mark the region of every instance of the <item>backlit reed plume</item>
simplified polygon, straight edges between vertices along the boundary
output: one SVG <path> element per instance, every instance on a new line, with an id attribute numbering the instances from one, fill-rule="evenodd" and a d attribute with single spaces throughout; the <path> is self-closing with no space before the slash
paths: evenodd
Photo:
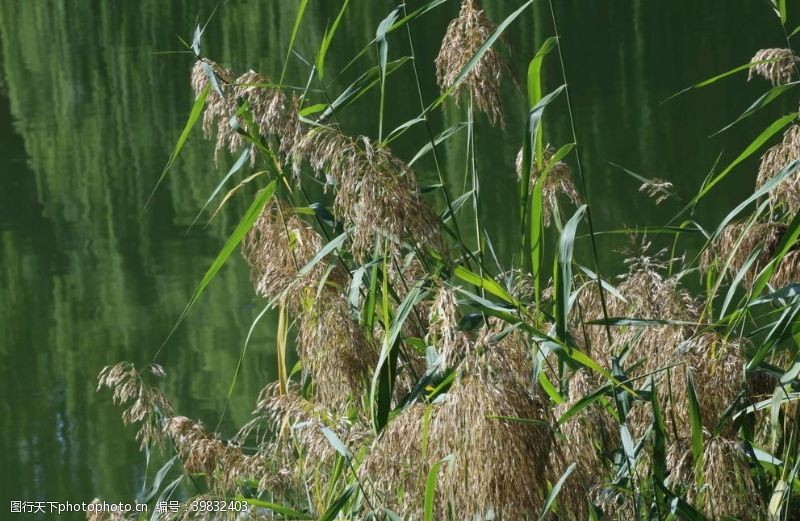
<path id="1" fill-rule="evenodd" d="M 705 272 L 711 269 L 723 270 L 731 277 L 735 277 L 742 269 L 748 260 L 754 253 L 758 255 L 744 275 L 744 280 L 748 285 L 752 283 L 754 278 L 771 260 L 778 244 L 786 229 L 785 225 L 772 222 L 767 223 L 742 221 L 729 224 L 722 231 L 711 243 L 702 254 L 700 261 L 700 269 Z"/>
<path id="2" fill-rule="evenodd" d="M 291 476 L 296 489 L 310 492 L 314 497 L 315 507 L 324 509 L 324 497 L 327 492 L 337 452 L 324 430 L 331 432 L 354 454 L 372 441 L 371 432 L 365 424 L 355 422 L 350 418 L 335 413 L 316 402 L 312 402 L 300 396 L 298 387 L 291 386 L 288 393 L 281 393 L 278 384 L 274 383 L 264 388 L 259 396 L 254 419 L 244 426 L 237 435 L 236 440 L 243 444 L 247 439 L 261 447 L 267 447 L 260 452 L 270 453 L 270 462 L 276 465 L 280 473 Z"/>
<path id="3" fill-rule="evenodd" d="M 279 142 L 279 150 L 284 157 L 288 156 L 292 148 L 301 138 L 305 129 L 298 116 L 300 108 L 300 100 L 296 97 L 289 97 L 280 89 L 272 86 L 270 79 L 251 70 L 236 79 L 233 91 L 236 97 L 246 102 L 251 113 L 259 135 L 265 138 L 272 138 Z"/>
<path id="4" fill-rule="evenodd" d="M 300 270 L 309 263 L 323 246 L 322 238 L 310 225 L 298 217 L 292 208 L 285 204 L 273 201 L 263 211 L 243 243 L 243 253 L 251 267 L 252 278 L 258 293 L 268 298 L 281 297 L 298 317 L 298 353 L 304 363 L 304 370 L 311 375 L 315 394 L 321 402 L 332 407 L 345 405 L 350 397 L 357 396 L 363 389 L 378 358 L 374 344 L 350 315 L 348 303 L 340 290 L 347 285 L 347 274 L 340 266 L 321 261 L 305 273 Z"/>
<path id="5" fill-rule="evenodd" d="M 673 195 L 673 183 L 660 179 L 655 178 L 647 180 L 640 185 L 639 192 L 644 192 L 649 197 L 654 200 L 656 205 L 657 205 L 664 201 Z"/>
<path id="6" fill-rule="evenodd" d="M 250 71 L 235 79 L 232 70 L 223 68 L 211 60 L 203 58 L 196 62 L 192 71 L 191 84 L 197 96 L 205 89 L 209 89 L 204 110 L 202 127 L 205 135 L 208 139 L 216 132 L 215 160 L 218 160 L 220 152 L 226 149 L 232 153 L 239 151 L 245 146 L 245 139 L 239 131 L 251 132 L 254 136 L 260 136 L 266 139 L 273 139 L 284 158 L 288 156 L 292 147 L 301 137 L 305 129 L 297 116 L 301 104 L 297 97 L 289 97 L 280 89 L 272 85 L 268 77 Z M 249 129 L 248 118 L 236 115 L 241 103 L 246 105 L 255 127 Z"/>
<path id="7" fill-rule="evenodd" d="M 748 76 L 748 81 L 758 75 L 768 80 L 774 85 L 780 85 L 790 83 L 797 72 L 797 65 L 800 60 L 791 49 L 777 48 L 759 50 L 752 58 Z"/>
<path id="8" fill-rule="evenodd" d="M 609 292 L 606 293 L 607 312 L 609 317 L 629 317 L 643 319 L 673 320 L 690 323 L 696 320 L 699 314 L 697 302 L 675 277 L 666 277 L 662 274 L 666 269 L 663 251 L 651 256 L 646 254 L 649 244 L 644 244 L 639 252 L 629 253 L 625 262 L 628 266 L 628 272 L 622 276 L 616 290 L 623 300 Z M 667 325 L 629 326 L 614 327 L 610 329 L 612 337 L 610 345 L 604 326 L 583 325 L 584 331 L 575 334 L 576 338 L 584 334 L 589 341 L 591 352 L 596 360 L 610 368 L 610 358 L 627 352 L 627 364 L 632 365 L 638 362 L 643 362 L 630 376 L 639 375 L 662 368 L 670 353 L 692 334 L 693 327 L 688 324 Z M 576 324 L 604 318 L 597 284 L 588 284 L 581 291 L 572 321 Z"/>
<path id="9" fill-rule="evenodd" d="M 710 519 L 731 519 L 752 520 L 763 519 L 764 505 L 753 481 L 745 455 L 738 442 L 718 437 L 713 437 L 705 441 L 702 470 L 704 482 L 699 488 L 695 481 L 695 471 L 689 441 L 685 438 L 672 442 L 666 456 L 670 487 L 677 491 L 683 490 L 686 500 Z"/>
<path id="10" fill-rule="evenodd" d="M 341 267 L 323 260 L 319 262 L 310 270 L 301 275 L 301 271 L 323 247 L 323 239 L 310 224 L 299 217 L 291 206 L 273 198 L 267 205 L 243 241 L 242 252 L 251 269 L 251 276 L 257 293 L 267 298 L 273 298 L 286 295 L 293 309 L 297 311 L 303 309 L 303 302 L 308 299 L 313 300 L 327 272 L 326 283 L 342 286 L 346 283 L 347 275 Z"/>
<path id="11" fill-rule="evenodd" d="M 216 143 L 214 155 L 214 160 L 218 160 L 220 152 L 224 149 L 234 152 L 241 149 L 244 144 L 244 138 L 231 126 L 231 117 L 236 113 L 236 104 L 232 92 L 233 72 L 220 66 L 211 60 L 205 58 L 196 61 L 192 70 L 191 79 L 191 84 L 196 96 L 200 95 L 204 90 L 208 90 L 204 109 L 202 126 L 205 137 L 210 138 L 216 131 Z"/>
<path id="12" fill-rule="evenodd" d="M 570 200 L 575 206 L 581 205 L 581 197 L 572 180 L 572 174 L 568 165 L 564 161 L 559 161 L 550 166 L 549 170 L 541 169 L 536 165 L 534 158 L 531 165 L 530 190 L 532 191 L 541 174 L 540 169 L 547 172 L 542 186 L 543 212 L 543 221 L 545 226 L 549 226 L 553 215 L 560 201 Z M 523 154 L 521 149 L 517 155 L 515 163 L 518 181 L 522 176 L 522 168 Z M 543 157 L 545 166 L 551 163 L 555 151 L 549 146 L 544 149 Z"/>
<path id="13" fill-rule="evenodd" d="M 274 492 L 285 490 L 298 483 L 292 481 L 292 474 L 285 469 L 276 466 L 274 444 L 261 444 L 244 452 L 242 439 L 224 440 L 217 434 L 209 432 L 201 423 L 182 416 L 175 416 L 164 421 L 164 434 L 171 442 L 178 454 L 187 473 L 203 476 L 209 489 L 221 495 L 234 496 L 244 488 L 246 482 L 258 482 L 258 491 L 270 490 Z"/>
<path id="14" fill-rule="evenodd" d="M 757 188 L 761 187 L 774 177 L 792 162 L 800 158 L 800 125 L 792 125 L 784 134 L 782 142 L 772 147 L 762 156 L 757 179 Z M 772 190 L 768 196 L 773 207 L 778 206 L 785 208 L 792 215 L 800 211 L 800 171 L 796 170 L 790 174 Z"/>
<path id="15" fill-rule="evenodd" d="M 398 251 L 404 241 L 409 241 L 414 248 L 431 247 L 441 249 L 440 229 L 438 217 L 429 205 L 423 201 L 413 171 L 384 146 L 375 146 L 367 137 L 351 138 L 329 127 L 317 127 L 308 132 L 293 150 L 295 174 L 299 175 L 302 164 L 306 160 L 317 174 L 325 174 L 328 183 L 335 186 L 334 212 L 347 228 L 352 228 L 351 239 L 351 251 L 357 259 L 362 260 L 372 253 L 376 238 L 385 237 L 391 250 Z"/>
<path id="16" fill-rule="evenodd" d="M 349 305 L 346 298 L 338 292 L 328 291 L 322 293 L 316 301 L 302 312 L 299 318 L 297 345 L 298 352 L 304 363 L 304 368 L 312 377 L 312 384 L 315 397 L 320 403 L 332 409 L 339 409 L 346 406 L 351 398 L 357 399 L 367 388 L 378 359 L 378 352 L 375 342 L 365 334 L 363 329 L 350 315 Z"/>
<path id="17" fill-rule="evenodd" d="M 430 307 L 428 320 L 429 326 L 426 338 L 426 342 L 436 348 L 441 358 L 441 368 L 452 368 L 458 365 L 471 347 L 472 343 L 467 333 L 459 329 L 459 321 L 461 317 L 458 306 L 456 289 L 442 285 L 438 289 L 435 299 Z"/>
<path id="18" fill-rule="evenodd" d="M 507 66 L 498 52 L 494 48 L 489 48 L 466 76 L 457 82 L 459 75 L 470 60 L 489 38 L 497 27 L 479 7 L 475 0 L 464 0 L 461 6 L 459 16 L 450 22 L 437 57 L 435 61 L 436 65 L 437 82 L 442 90 L 453 88 L 456 99 L 465 87 L 476 108 L 486 114 L 494 125 L 504 126 L 504 119 L 500 96 L 500 83 L 502 75 Z"/>
<path id="19" fill-rule="evenodd" d="M 616 421 L 602 405 L 596 403 L 591 405 L 564 422 L 560 427 L 565 439 L 559 443 L 563 448 L 564 458 L 567 463 L 576 463 L 583 482 L 579 487 L 582 496 L 576 500 L 584 504 L 588 496 L 598 501 L 597 493 L 600 489 L 610 467 L 612 453 L 619 445 L 619 431 Z M 585 369 L 580 369 L 574 373 L 569 381 L 567 401 L 555 407 L 555 414 L 557 419 L 584 398 L 600 387 L 598 377 Z"/>
<path id="20" fill-rule="evenodd" d="M 713 431 L 727 408 L 733 403 L 746 384 L 745 377 L 744 341 L 739 339 L 727 339 L 716 333 L 703 333 L 689 339 L 675 349 L 674 356 L 669 362 L 676 365 L 665 371 L 656 375 L 658 390 L 668 434 L 676 433 L 683 437 L 691 437 L 691 423 L 689 415 L 689 375 L 691 375 L 701 414 L 702 426 L 709 431 Z M 729 425 L 725 432 L 732 429 Z"/>
<path id="21" fill-rule="evenodd" d="M 542 507 L 547 490 L 549 455 L 555 448 L 551 417 L 546 402 L 531 390 L 529 381 L 522 382 L 514 376 L 516 356 L 509 345 L 487 345 L 481 354 L 471 353 L 459 366 L 459 374 L 449 391 L 431 405 L 418 404 L 409 407 L 389 424 L 368 453 L 361 470 L 363 476 L 371 478 L 374 496 L 387 506 L 410 518 L 421 518 L 425 479 L 428 471 L 437 462 L 450 457 L 439 472 L 436 492 L 435 519 L 445 519 L 450 508 L 458 519 L 484 518 L 490 510 L 498 520 L 522 520 L 535 517 Z M 527 418 L 526 422 L 509 418 Z"/>
<path id="22" fill-rule="evenodd" d="M 777 288 L 781 288 L 791 284 L 800 282 L 800 250 L 798 246 L 794 249 L 786 254 L 778 266 L 771 279 L 771 284 Z"/>
<path id="23" fill-rule="evenodd" d="M 97 391 L 104 387 L 113 390 L 113 400 L 115 404 L 128 407 L 123 411 L 122 418 L 124 425 L 138 425 L 139 429 L 136 436 L 142 450 L 149 446 L 163 446 L 163 439 L 161 435 L 161 423 L 164 418 L 172 414 L 172 406 L 166 397 L 156 388 L 144 382 L 141 374 L 131 362 L 121 362 L 115 365 L 104 367 L 99 374 Z M 152 364 L 146 367 L 150 373 L 159 378 L 166 375 L 161 365 Z"/>

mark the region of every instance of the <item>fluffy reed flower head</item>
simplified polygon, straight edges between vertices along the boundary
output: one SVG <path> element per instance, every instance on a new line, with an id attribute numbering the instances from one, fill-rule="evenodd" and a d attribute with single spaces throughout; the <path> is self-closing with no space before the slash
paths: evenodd
<path id="1" fill-rule="evenodd" d="M 602 406 L 593 404 L 568 420 L 560 428 L 564 435 L 563 450 L 567 463 L 575 462 L 580 470 L 584 481 L 582 486 L 584 492 L 590 490 L 597 491 L 601 486 L 607 470 L 611 461 L 610 456 L 619 445 L 619 432 L 616 422 Z M 599 387 L 597 378 L 586 369 L 580 369 L 570 379 L 568 389 L 568 400 L 555 408 L 555 417 L 560 417 L 581 400 Z M 585 495 L 582 499 L 585 504 Z"/>
<path id="2" fill-rule="evenodd" d="M 421 518 L 425 477 L 434 463 L 451 456 L 438 475 L 435 511 L 437 520 L 447 518 L 446 513 L 452 508 L 457 519 L 483 518 L 489 511 L 493 511 L 496 519 L 529 519 L 540 510 L 547 492 L 547 464 L 550 453 L 554 448 L 554 438 L 546 403 L 519 386 L 514 379 L 504 378 L 501 371 L 486 370 L 469 374 L 463 372 L 448 393 L 432 405 L 417 404 L 409 407 L 389 424 L 370 450 L 362 467 L 363 475 L 371 477 L 374 496 L 399 513 L 414 519 Z M 544 424 L 513 421 L 509 418 L 540 419 Z"/>
<path id="3" fill-rule="evenodd" d="M 761 187 L 770 180 L 793 161 L 800 159 L 800 125 L 792 125 L 784 134 L 782 142 L 772 147 L 762 156 L 757 179 L 757 188 Z M 776 187 L 772 190 L 768 196 L 773 207 L 779 206 L 784 208 L 792 215 L 800 211 L 800 171 L 795 171 L 786 178 Z"/>
<path id="4" fill-rule="evenodd" d="M 778 244 L 786 229 L 785 225 L 773 222 L 767 223 L 733 222 L 726 226 L 703 253 L 700 260 L 701 271 L 706 272 L 713 268 L 724 269 L 727 264 L 727 275 L 733 277 L 741 270 L 753 252 L 760 249 L 761 253 L 745 274 L 745 282 L 751 284 L 754 278 L 767 264 L 771 259 Z"/>
<path id="5" fill-rule="evenodd" d="M 409 240 L 413 247 L 431 246 L 438 249 L 442 248 L 438 217 L 429 205 L 423 201 L 413 171 L 387 148 L 382 146 L 375 147 L 366 136 L 353 139 L 329 127 L 317 127 L 308 132 L 294 148 L 293 155 L 295 175 L 299 175 L 302 164 L 306 160 L 317 174 L 325 173 L 327 182 L 335 186 L 334 212 L 348 227 L 352 227 L 352 242 L 351 251 L 358 260 L 364 260 L 372 250 L 377 237 L 388 238 L 389 247 L 398 250 L 404 241 Z"/>
<path id="6" fill-rule="evenodd" d="M 231 124 L 231 117 L 236 113 L 236 106 L 235 99 L 231 94 L 233 78 L 233 72 L 220 66 L 211 60 L 204 58 L 195 62 L 191 76 L 191 83 L 196 96 L 200 95 L 203 90 L 208 89 L 204 110 L 202 126 L 205 137 L 210 138 L 216 129 L 216 143 L 214 157 L 216 162 L 222 149 L 228 149 L 231 153 L 243 148 L 244 142 L 242 137 Z"/>
<path id="7" fill-rule="evenodd" d="M 458 365 L 471 347 L 472 343 L 468 335 L 459 329 L 460 314 L 458 308 L 456 289 L 443 285 L 438 288 L 436 296 L 430 308 L 429 315 L 429 326 L 426 338 L 427 343 L 436 347 L 441 358 L 442 368 L 452 368 Z"/>
<path id="8" fill-rule="evenodd" d="M 764 512 L 764 506 L 751 475 L 745 455 L 737 442 L 718 437 L 705 440 L 702 469 L 705 482 L 702 487 L 695 486 L 695 477 L 691 451 L 687 439 L 677 440 L 671 444 L 667 452 L 667 467 L 670 473 L 669 480 L 671 488 L 680 491 L 683 487 L 686 500 L 710 519 L 718 519 L 727 518 L 752 520 L 761 518 L 760 513 Z"/>
<path id="9" fill-rule="evenodd" d="M 313 298 L 323 277 L 327 274 L 327 281 L 344 286 L 347 275 L 340 266 L 331 267 L 329 263 L 321 261 L 305 274 L 300 274 L 301 269 L 308 264 L 323 247 L 323 240 L 310 224 L 298 217 L 293 208 L 273 198 L 265 208 L 243 241 L 242 252 L 251 269 L 251 276 L 257 293 L 267 298 L 285 295 L 294 310 L 302 310 L 305 300 Z"/>
<path id="10" fill-rule="evenodd" d="M 236 79 L 233 91 L 236 97 L 247 103 L 255 124 L 260 135 L 265 138 L 273 138 L 279 141 L 279 150 L 286 157 L 290 152 L 295 143 L 300 140 L 303 134 L 304 128 L 298 117 L 300 102 L 297 97 L 288 98 L 281 89 L 270 86 L 271 82 L 269 78 L 251 70 Z"/>
<path id="11" fill-rule="evenodd" d="M 324 292 L 315 303 L 304 310 L 299 317 L 298 352 L 304 363 L 304 370 L 311 375 L 314 395 L 320 403 L 333 410 L 338 410 L 347 406 L 351 399 L 357 399 L 366 388 L 378 359 L 377 348 L 358 323 L 351 317 L 348 302 L 343 296 L 335 292 Z"/>
<path id="12" fill-rule="evenodd" d="M 477 109 L 487 114 L 492 124 L 504 126 L 504 119 L 500 96 L 500 83 L 503 71 L 507 68 L 500 54 L 493 48 L 488 49 L 467 75 L 456 84 L 458 76 L 469 61 L 484 44 L 495 30 L 496 26 L 478 6 L 476 0 L 464 0 L 458 17 L 449 24 L 436 60 L 437 80 L 442 91 L 455 86 L 454 93 L 457 97 L 465 86 Z"/>
<path id="13" fill-rule="evenodd" d="M 793 283 L 800 282 L 800 249 L 794 249 L 786 254 L 778 266 L 771 279 L 771 283 L 777 288 L 781 288 Z"/>
<path id="14" fill-rule="evenodd" d="M 666 277 L 662 274 L 665 270 L 664 250 L 653 255 L 646 254 L 650 243 L 644 243 L 637 252 L 629 252 L 625 261 L 629 269 L 616 288 L 624 301 L 607 293 L 607 311 L 609 317 L 629 317 L 645 319 L 664 319 L 688 322 L 696 321 L 699 313 L 697 302 L 681 285 L 675 277 Z M 603 326 L 591 326 L 584 329 L 592 352 L 598 361 L 610 367 L 610 357 L 619 355 L 622 350 L 627 348 L 629 362 L 645 361 L 632 376 L 655 370 L 663 366 L 670 352 L 681 344 L 693 331 L 690 325 L 666 325 L 635 327 L 636 326 L 611 327 L 612 339 L 610 344 Z M 604 316 L 597 284 L 588 284 L 581 291 L 576 312 L 583 316 L 571 319 L 572 324 L 600 319 Z"/>
<path id="15" fill-rule="evenodd" d="M 180 454 L 187 472 L 192 473 L 202 473 L 211 478 L 215 472 L 221 459 L 227 450 L 227 444 L 217 436 L 208 432 L 201 423 L 196 423 L 183 415 L 165 419 L 163 431 L 171 439 Z"/>
<path id="16" fill-rule="evenodd" d="M 797 70 L 797 64 L 800 63 L 800 58 L 795 55 L 791 49 L 779 48 L 760 49 L 752 58 L 748 76 L 748 82 L 757 75 L 769 80 L 774 85 L 780 85 L 790 83 Z M 766 63 L 757 63 L 767 61 Z"/>
<path id="17" fill-rule="evenodd" d="M 165 396 L 156 388 L 144 382 L 140 373 L 131 362 L 122 362 L 115 365 L 104 367 L 99 374 L 97 391 L 104 387 L 114 390 L 112 397 L 115 404 L 127 406 L 122 415 L 124 425 L 140 424 L 136 437 L 142 450 L 149 445 L 163 446 L 163 440 L 161 434 L 161 420 L 172 413 L 172 406 Z M 148 368 L 149 372 L 158 377 L 163 377 L 165 373 L 162 367 L 156 364 L 151 364 Z"/>
<path id="18" fill-rule="evenodd" d="M 659 394 L 668 431 L 687 437 L 691 437 L 689 411 L 689 374 L 691 374 L 699 405 L 703 427 L 710 431 L 714 430 L 723 413 L 734 401 L 737 395 L 746 385 L 744 369 L 743 339 L 727 339 L 716 333 L 703 333 L 689 339 L 675 350 L 675 362 L 684 362 L 669 369 L 669 380 L 661 378 L 659 388 Z"/>
<path id="19" fill-rule="evenodd" d="M 549 226 L 554 212 L 559 200 L 567 199 L 577 206 L 581 204 L 581 198 L 572 180 L 572 175 L 568 165 L 562 161 L 557 161 L 548 171 L 542 187 L 542 194 L 545 204 L 543 208 L 543 218 L 545 226 Z M 531 169 L 530 188 L 532 191 L 541 173 L 534 159 L 532 160 Z M 515 163 L 516 167 L 517 178 L 521 180 L 522 174 L 523 153 L 521 149 L 517 155 Z M 550 164 L 555 151 L 549 146 L 544 149 L 544 165 Z"/>
<path id="20" fill-rule="evenodd" d="M 673 187 L 672 183 L 664 180 L 655 178 L 656 179 L 650 179 L 643 182 L 638 191 L 648 194 L 646 195 L 654 200 L 656 205 L 658 205 L 673 195 L 672 191 Z"/>
<path id="21" fill-rule="evenodd" d="M 279 89 L 271 86 L 270 79 L 253 71 L 248 72 L 235 79 L 232 70 L 223 68 L 209 59 L 203 58 L 195 62 L 192 70 L 191 83 L 196 95 L 200 95 L 204 89 L 208 89 L 202 125 L 205 136 L 209 139 L 216 130 L 215 161 L 218 160 L 220 152 L 225 149 L 233 153 L 244 148 L 245 140 L 238 130 L 251 131 L 265 138 L 275 140 L 283 157 L 287 157 L 295 143 L 303 136 L 304 128 L 298 117 L 300 102 L 296 95 L 290 98 Z M 247 120 L 236 116 L 240 103 L 247 105 L 256 128 L 249 130 Z M 256 158 L 253 151 L 252 159 Z"/>
<path id="22" fill-rule="evenodd" d="M 328 490 L 337 452 L 324 432 L 329 429 L 352 453 L 356 453 L 372 441 L 372 434 L 367 425 L 330 411 L 316 402 L 309 401 L 300 396 L 298 387 L 290 387 L 288 392 L 282 393 L 278 384 L 274 383 L 263 389 L 258 400 L 254 419 L 242 428 L 235 438 L 240 444 L 257 432 L 256 443 L 269 447 L 268 451 L 261 450 L 272 465 L 278 465 L 279 473 L 290 476 L 296 490 L 301 493 L 322 491 L 319 498 L 312 498 L 316 508 L 324 510 L 324 491 Z"/>

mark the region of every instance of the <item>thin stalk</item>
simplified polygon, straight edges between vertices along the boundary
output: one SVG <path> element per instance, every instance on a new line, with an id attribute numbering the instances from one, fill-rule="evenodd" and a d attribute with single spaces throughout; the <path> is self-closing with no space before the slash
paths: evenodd
<path id="1" fill-rule="evenodd" d="M 465 178 L 465 186 L 469 176 L 472 187 L 472 198 L 473 214 L 475 230 L 476 246 L 478 250 L 478 259 L 479 275 L 484 279 L 483 260 L 483 240 L 481 232 L 481 227 L 479 211 L 479 192 L 480 186 L 477 171 L 477 163 L 475 151 L 474 126 L 474 112 L 472 95 L 470 98 L 468 108 L 468 123 L 467 127 L 468 135 L 468 154 Z M 481 286 L 480 291 L 481 297 L 485 298 L 485 289 Z"/>

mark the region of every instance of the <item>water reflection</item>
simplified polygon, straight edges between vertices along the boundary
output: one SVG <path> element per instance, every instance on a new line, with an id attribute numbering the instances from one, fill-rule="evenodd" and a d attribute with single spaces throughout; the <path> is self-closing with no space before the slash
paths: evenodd
<path id="1" fill-rule="evenodd" d="M 12 499 L 88 501 L 95 496 L 129 502 L 140 486 L 144 461 L 106 394 L 94 394 L 95 376 L 103 365 L 124 359 L 146 364 L 161 343 L 246 201 L 238 200 L 206 229 L 185 230 L 233 158 L 214 168 L 210 147 L 195 136 L 149 209 L 142 207 L 192 104 L 186 77 L 192 61 L 186 55 L 153 53 L 180 47 L 175 34 L 188 35 L 198 11 L 209 13 L 216 1 L 146 0 L 135 2 L 0 2 L 0 166 L 3 188 L 0 192 L 0 368 L 2 392 L 0 422 L 0 505 Z M 613 160 L 647 176 L 671 180 L 685 197 L 692 194 L 724 145 L 728 161 L 774 116 L 787 108 L 776 104 L 722 138 L 705 139 L 749 105 L 764 85 L 745 85 L 742 76 L 663 105 L 661 101 L 687 84 L 747 61 L 756 48 L 781 45 L 779 28 L 768 8 L 752 2 L 645 2 L 641 0 L 593 2 L 557 1 L 580 149 L 598 226 L 604 230 L 628 222 L 662 223 L 676 206 L 655 207 L 637 193 L 637 184 L 606 163 Z M 238 257 L 215 280 L 188 320 L 166 347 L 162 359 L 170 374 L 163 388 L 181 412 L 215 425 L 249 325 L 263 303 L 252 297 L 245 268 Z M 509 37 L 517 83 L 506 81 L 505 104 L 509 129 L 489 129 L 481 118 L 478 143 L 482 184 L 482 218 L 502 259 L 508 261 L 519 239 L 505 232 L 516 219 L 517 189 L 512 164 L 521 140 L 522 89 L 526 60 L 553 30 L 549 11 L 543 2 L 516 24 Z M 204 53 L 235 70 L 279 72 L 298 2 L 241 0 L 225 4 L 205 32 Z M 371 37 L 394 1 L 354 3 L 329 55 L 330 91 L 339 92 L 376 58 L 369 51 L 353 70 L 338 72 Z M 269 319 L 256 332 L 223 429 L 245 422 L 258 390 L 272 375 L 274 362 Z M 433 61 L 446 24 L 458 9 L 451 1 L 415 25 L 413 33 L 426 103 L 436 96 Z M 287 73 L 291 83 L 303 85 L 320 36 L 338 9 L 337 2 L 312 2 Z M 392 107 L 385 127 L 393 129 L 420 110 L 412 70 L 405 66 L 394 75 L 387 91 Z M 717 191 L 714 205 L 701 210 L 697 218 L 711 224 L 751 190 L 755 171 L 747 165 Z M 365 96 L 341 115 L 346 132 L 376 134 L 376 96 Z M 466 132 L 460 134 L 441 149 L 446 178 L 455 193 L 462 191 Z M 564 97 L 548 111 L 547 134 L 556 146 L 572 141 Z M 412 157 L 428 136 L 411 131 L 394 145 L 401 156 Z M 431 121 L 437 130 L 464 120 L 464 108 L 451 105 Z M 485 1 L 488 13 L 499 21 L 518 4 L 510 0 Z M 408 53 L 404 32 L 390 40 L 391 59 Z M 422 160 L 417 171 L 425 184 L 437 180 L 429 160 Z M 549 89 L 561 84 L 554 56 L 545 72 Z M 601 251 L 605 269 L 611 269 L 609 249 L 618 243 L 604 240 Z"/>

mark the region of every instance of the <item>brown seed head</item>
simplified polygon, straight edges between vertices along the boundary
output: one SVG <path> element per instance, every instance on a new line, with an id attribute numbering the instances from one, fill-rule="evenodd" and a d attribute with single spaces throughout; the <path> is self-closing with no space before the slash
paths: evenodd
<path id="1" fill-rule="evenodd" d="M 444 36 L 440 50 L 436 59 L 437 79 L 440 89 L 445 90 L 455 86 L 454 94 L 457 96 L 465 87 L 477 109 L 487 114 L 492 124 L 504 126 L 504 120 L 499 87 L 503 71 L 507 66 L 498 52 L 492 48 L 488 49 L 467 75 L 457 85 L 456 80 L 464 67 L 494 32 L 496 26 L 478 6 L 476 0 L 464 0 L 458 17 L 451 21 Z"/>
<path id="2" fill-rule="evenodd" d="M 581 198 L 572 180 L 572 175 L 568 165 L 564 161 L 559 161 L 551 165 L 547 171 L 547 166 L 552 162 L 554 150 L 549 146 L 544 149 L 544 157 L 545 169 L 540 169 L 547 172 L 542 187 L 542 198 L 545 203 L 543 209 L 543 219 L 545 226 L 549 226 L 554 212 L 559 200 L 567 199 L 577 206 L 581 204 Z M 533 189 L 541 173 L 534 160 L 532 160 L 530 183 L 530 191 Z M 516 156 L 516 164 L 517 178 L 521 180 L 523 155 L 521 149 Z"/>
<path id="3" fill-rule="evenodd" d="M 795 55 L 791 49 L 775 48 L 761 49 L 755 54 L 751 60 L 752 65 L 749 70 L 748 81 L 758 75 L 770 81 L 774 85 L 780 85 L 790 83 L 797 72 L 797 64 L 800 63 L 800 59 Z M 769 61 L 765 63 L 757 63 L 757 62 Z"/>
<path id="4" fill-rule="evenodd" d="M 757 179 L 756 187 L 759 189 L 793 161 L 800 159 L 800 125 L 791 125 L 784 134 L 782 142 L 772 147 L 762 156 Z M 784 209 L 792 216 L 800 210 L 800 170 L 796 170 L 775 187 L 768 196 L 773 207 L 780 207 Z"/>
<path id="5" fill-rule="evenodd" d="M 331 128 L 319 127 L 310 130 L 293 149 L 295 174 L 299 175 L 301 165 L 306 161 L 317 174 L 325 173 L 327 182 L 335 186 L 334 212 L 348 228 L 352 227 L 352 243 L 351 250 L 357 259 L 364 260 L 373 249 L 376 238 L 385 237 L 390 248 L 399 251 L 404 241 L 409 241 L 414 248 L 430 246 L 436 249 L 442 249 L 438 217 L 429 205 L 423 201 L 413 171 L 386 147 L 373 145 L 367 137 L 350 138 Z"/>

